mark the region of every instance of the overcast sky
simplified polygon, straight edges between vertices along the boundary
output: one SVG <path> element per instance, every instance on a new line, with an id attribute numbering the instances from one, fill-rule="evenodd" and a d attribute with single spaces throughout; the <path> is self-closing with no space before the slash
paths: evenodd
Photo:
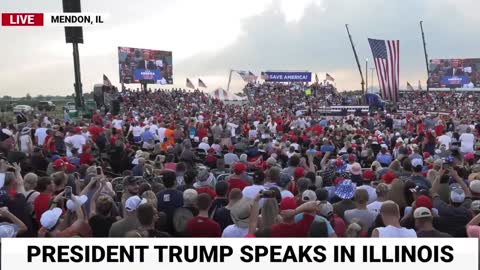
<path id="1" fill-rule="evenodd" d="M 429 58 L 469 58 L 480 57 L 478 50 L 480 39 L 478 33 L 480 1 L 474 0 L 236 0 L 82 0 L 82 11 L 110 14 L 105 24 L 84 28 L 84 44 L 80 45 L 81 69 L 84 92 L 90 92 L 94 84 L 101 82 L 103 73 L 119 86 L 117 46 L 124 46 L 157 49 L 173 51 L 175 87 L 184 87 L 185 77 L 189 77 L 196 83 L 196 78 L 201 77 L 211 90 L 217 87 L 226 87 L 229 69 L 246 69 L 258 73 L 263 70 L 308 70 L 318 73 L 322 79 L 326 71 L 336 78 L 338 89 L 358 89 L 360 80 L 353 55 L 344 26 L 348 22 L 363 67 L 365 58 L 372 58 L 366 38 L 400 39 L 400 66 L 402 88 L 408 80 L 416 87 L 419 79 L 425 88 L 426 74 L 419 23 L 423 19 L 427 40 Z M 63 27 L 0 27 L 0 49 L 2 61 L 0 68 L 0 95 L 24 96 L 27 92 L 32 95 L 69 94 L 73 92 L 73 64 L 71 44 L 65 44 Z M 0 5 L 1 12 L 62 12 L 61 0 L 1 0 Z M 242 84 L 240 77 L 235 74 L 232 85 L 234 91 L 241 90 Z"/>

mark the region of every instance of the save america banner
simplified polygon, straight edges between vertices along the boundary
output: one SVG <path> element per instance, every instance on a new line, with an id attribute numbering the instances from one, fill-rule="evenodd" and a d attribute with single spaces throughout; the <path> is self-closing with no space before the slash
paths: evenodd
<path id="1" fill-rule="evenodd" d="M 268 82 L 310 82 L 312 78 L 312 73 L 307 71 L 303 72 L 276 72 L 266 71 L 261 74 L 263 79 Z"/>

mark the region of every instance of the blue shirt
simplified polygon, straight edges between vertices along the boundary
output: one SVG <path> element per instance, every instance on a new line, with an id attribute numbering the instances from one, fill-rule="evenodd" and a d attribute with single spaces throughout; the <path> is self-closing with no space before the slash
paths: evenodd
<path id="1" fill-rule="evenodd" d="M 328 125 L 328 121 L 325 119 L 322 120 L 318 123 L 323 127 L 327 127 Z"/>
<path id="2" fill-rule="evenodd" d="M 376 161 L 377 161 L 382 164 L 389 165 L 392 161 L 392 157 L 389 153 L 383 154 L 382 153 L 378 153 L 377 156 Z"/>
<path id="3" fill-rule="evenodd" d="M 150 139 L 154 139 L 153 134 L 148 130 L 147 130 L 143 132 L 141 136 L 142 136 L 142 140 L 145 142 L 149 140 Z"/>
<path id="4" fill-rule="evenodd" d="M 314 223 L 315 222 L 325 222 L 327 226 L 328 235 L 330 236 L 331 235 L 335 233 L 335 232 L 330 223 L 327 219 L 322 216 L 319 215 L 315 215 Z M 295 216 L 295 223 L 296 223 L 300 222 L 303 218 L 304 213 L 300 213 Z"/>

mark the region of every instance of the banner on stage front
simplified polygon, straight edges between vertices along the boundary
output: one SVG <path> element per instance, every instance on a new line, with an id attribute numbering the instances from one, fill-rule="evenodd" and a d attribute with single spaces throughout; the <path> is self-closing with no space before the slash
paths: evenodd
<path id="1" fill-rule="evenodd" d="M 277 72 L 265 71 L 267 72 L 262 72 L 261 76 L 265 81 L 270 82 L 311 82 L 312 77 L 312 73 L 310 72 Z"/>

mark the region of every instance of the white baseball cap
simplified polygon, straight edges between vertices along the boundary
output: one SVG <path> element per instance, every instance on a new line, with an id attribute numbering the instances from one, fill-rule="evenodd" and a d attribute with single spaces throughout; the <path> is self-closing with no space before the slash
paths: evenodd
<path id="1" fill-rule="evenodd" d="M 465 199 L 465 194 L 462 189 L 457 189 L 459 188 L 452 190 L 450 194 L 450 198 L 453 203 L 463 203 Z"/>
<path id="2" fill-rule="evenodd" d="M 411 165 L 414 167 L 421 166 L 423 167 L 423 163 L 422 159 L 416 158 L 415 158 L 411 161 Z"/>
<path id="3" fill-rule="evenodd" d="M 317 199 L 316 193 L 314 191 L 310 190 L 305 190 L 302 194 L 302 200 L 305 202 L 312 201 L 316 201 Z"/>
<path id="4" fill-rule="evenodd" d="M 45 211 L 42 215 L 40 219 L 40 222 L 42 226 L 48 230 L 50 230 L 55 227 L 62 213 L 62 211 L 61 209 L 57 207 L 50 210 Z"/>
<path id="5" fill-rule="evenodd" d="M 66 208 L 71 211 L 75 211 L 75 202 L 73 200 L 69 199 L 66 204 Z M 74 196 L 78 202 L 82 205 L 88 200 L 88 197 L 85 195 L 81 195 L 83 196 Z"/>
<path id="6" fill-rule="evenodd" d="M 415 208 L 414 214 L 414 218 L 417 219 L 421 218 L 432 217 L 432 213 L 428 208 L 424 207 L 420 207 L 416 209 Z"/>
<path id="7" fill-rule="evenodd" d="M 136 210 L 139 206 L 146 203 L 148 201 L 144 198 L 140 198 L 139 196 L 133 196 L 129 198 L 128 198 L 125 203 L 125 210 L 128 212 L 132 212 Z"/>

